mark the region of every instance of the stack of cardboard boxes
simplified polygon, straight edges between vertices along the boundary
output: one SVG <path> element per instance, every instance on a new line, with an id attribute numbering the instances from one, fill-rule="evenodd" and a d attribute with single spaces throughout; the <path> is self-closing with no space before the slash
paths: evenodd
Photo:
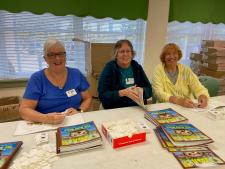
<path id="1" fill-rule="evenodd" d="M 219 90 L 218 95 L 225 95 L 225 41 L 213 40 L 204 40 L 202 41 L 201 52 L 199 53 L 193 53 L 190 55 L 191 63 L 191 67 L 194 72 L 198 75 L 205 75 L 210 76 L 216 78 L 219 82 Z"/>

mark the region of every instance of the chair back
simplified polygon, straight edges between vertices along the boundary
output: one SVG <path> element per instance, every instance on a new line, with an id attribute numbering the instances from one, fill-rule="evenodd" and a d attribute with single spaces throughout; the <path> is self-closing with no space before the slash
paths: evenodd
<path id="1" fill-rule="evenodd" d="M 217 79 L 209 76 L 199 76 L 199 79 L 203 86 L 205 86 L 208 90 L 210 97 L 216 96 L 218 95 L 219 87 L 219 83 Z"/>

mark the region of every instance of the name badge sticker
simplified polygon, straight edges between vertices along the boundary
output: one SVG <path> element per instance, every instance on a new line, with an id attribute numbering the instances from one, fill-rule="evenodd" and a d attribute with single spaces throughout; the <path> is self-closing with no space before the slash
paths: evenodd
<path id="1" fill-rule="evenodd" d="M 71 97 L 77 94 L 76 90 L 75 89 L 71 89 L 71 90 L 66 91 L 67 96 L 70 97 Z"/>
<path id="2" fill-rule="evenodd" d="M 134 84 L 134 78 L 126 78 L 126 83 L 127 85 Z"/>

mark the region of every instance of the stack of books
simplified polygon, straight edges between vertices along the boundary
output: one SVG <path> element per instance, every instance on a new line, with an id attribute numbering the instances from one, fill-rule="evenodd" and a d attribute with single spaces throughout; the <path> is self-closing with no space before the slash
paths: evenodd
<path id="1" fill-rule="evenodd" d="M 203 168 L 201 169 L 208 168 L 219 169 L 223 169 L 225 168 L 224 164 L 225 164 L 224 160 L 222 159 L 211 150 L 210 149 L 206 147 L 204 149 L 202 146 L 202 150 L 196 149 L 195 151 L 194 149 L 190 150 L 185 150 L 173 152 L 173 154 L 182 166 L 184 169 L 199 168 L 197 169 Z"/>
<path id="2" fill-rule="evenodd" d="M 0 143 L 0 169 L 4 169 L 8 168 L 9 165 L 12 159 L 23 143 L 22 141 L 15 141 L 17 142 L 12 142 Z"/>
<path id="3" fill-rule="evenodd" d="M 191 124 L 184 123 L 186 124 L 164 124 L 159 127 L 156 128 L 155 131 L 162 145 L 171 145 L 168 147 L 187 147 L 205 145 L 213 142 L 213 140 L 201 131 Z"/>
<path id="4" fill-rule="evenodd" d="M 206 167 L 221 168 L 225 167 L 225 162 L 217 155 L 213 151 L 206 146 L 214 141 L 208 136 L 193 125 L 188 123 L 183 123 L 188 119 L 183 116 L 172 109 L 170 107 L 169 109 L 147 112 L 144 117 L 157 126 L 154 130 L 158 139 L 162 146 L 164 148 L 173 153 L 173 154 L 182 166 L 184 168 L 202 168 Z"/>
<path id="5" fill-rule="evenodd" d="M 62 154 L 66 153 L 77 152 L 91 149 L 96 148 L 102 146 L 102 138 L 94 122 L 92 121 L 85 123 L 71 126 L 63 127 L 58 128 L 56 134 L 56 150 L 57 154 Z"/>
<path id="6" fill-rule="evenodd" d="M 183 123 L 188 121 L 188 119 L 180 114 L 174 110 L 170 108 L 161 110 L 154 111 L 150 111 L 145 113 L 145 118 L 157 126 L 159 126 L 163 124 L 172 123 Z"/>

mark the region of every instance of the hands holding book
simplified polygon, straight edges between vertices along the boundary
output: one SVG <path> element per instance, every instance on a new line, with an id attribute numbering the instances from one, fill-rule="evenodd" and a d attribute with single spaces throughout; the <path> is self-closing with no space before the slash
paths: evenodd
<path id="1" fill-rule="evenodd" d="M 131 86 L 131 87 L 125 89 L 119 90 L 119 96 L 122 97 L 126 96 L 127 97 L 131 99 L 137 103 L 138 104 L 142 104 L 143 100 L 143 88 L 135 86 Z"/>

